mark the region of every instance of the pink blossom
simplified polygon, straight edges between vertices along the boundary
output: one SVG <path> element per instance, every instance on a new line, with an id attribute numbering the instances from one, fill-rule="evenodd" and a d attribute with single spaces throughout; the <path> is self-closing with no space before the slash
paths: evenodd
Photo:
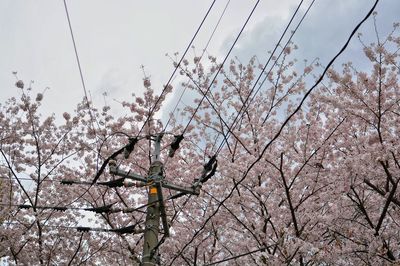
<path id="1" fill-rule="evenodd" d="M 136 103 L 137 103 L 141 106 L 145 105 L 144 104 L 144 102 L 143 98 L 139 97 L 136 97 Z"/>
<path id="2" fill-rule="evenodd" d="M 25 88 L 24 87 L 24 84 L 22 80 L 18 80 L 15 84 L 15 86 L 21 89 Z"/>
<path id="3" fill-rule="evenodd" d="M 143 78 L 143 84 L 145 88 L 150 88 L 151 87 L 151 83 L 149 78 L 145 78 L 144 80 Z"/>
<path id="4" fill-rule="evenodd" d="M 43 97 L 43 94 L 42 93 L 38 93 L 36 97 L 36 101 L 39 101 L 37 102 L 42 101 Z"/>
<path id="5" fill-rule="evenodd" d="M 308 73 L 312 72 L 313 69 L 312 66 L 308 66 L 304 68 L 304 73 L 306 74 L 310 74 Z"/>
<path id="6" fill-rule="evenodd" d="M 284 52 L 286 54 L 290 54 L 291 52 L 291 48 L 292 47 L 289 46 L 285 47 Z"/>
<path id="7" fill-rule="evenodd" d="M 71 117 L 69 113 L 65 112 L 63 114 L 64 119 L 68 121 Z"/>

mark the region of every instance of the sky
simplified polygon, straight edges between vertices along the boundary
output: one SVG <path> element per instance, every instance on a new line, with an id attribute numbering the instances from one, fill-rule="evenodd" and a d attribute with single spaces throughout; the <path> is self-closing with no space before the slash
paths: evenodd
<path id="1" fill-rule="evenodd" d="M 150 1 L 126 0 L 113 1 L 99 0 L 66 0 L 87 90 L 95 106 L 111 105 L 114 114 L 124 115 L 119 102 L 130 99 L 132 92 L 139 96 L 143 91 L 143 65 L 146 75 L 151 77 L 153 89 L 159 93 L 173 71 L 173 65 L 167 54 L 172 55 L 176 52 L 182 54 L 212 2 L 211 0 L 171 0 L 167 1 L 157 0 Z M 64 111 L 72 112 L 84 95 L 75 56 L 63 0 L 0 0 L 0 105 L 10 97 L 19 96 L 22 92 L 15 87 L 16 77 L 11 73 L 17 70 L 17 76 L 27 84 L 32 80 L 33 94 L 45 91 L 42 109 L 43 114 L 61 116 Z M 327 63 L 340 49 L 357 23 L 364 17 L 375 1 L 371 0 L 316 0 L 293 39 L 300 49 L 295 54 L 299 60 L 320 58 L 322 64 Z M 232 58 L 235 56 L 244 62 L 254 55 L 263 63 L 267 57 L 267 51 L 272 50 L 300 0 L 261 0 L 232 53 Z M 217 57 L 221 62 L 256 1 L 252 0 L 217 0 L 194 42 L 195 49 L 190 51 L 187 56 L 189 60 L 202 51 L 225 7 L 226 11 L 207 49 L 208 53 Z M 379 31 L 383 36 L 391 30 L 393 22 L 400 21 L 400 0 L 380 0 L 377 9 L 377 23 Z M 358 62 L 362 54 L 356 37 L 344 55 L 340 58 L 341 62 L 348 61 Z M 169 109 L 176 103 L 180 90 L 176 79 L 173 94 L 167 97 L 166 109 L 157 116 L 165 120 Z M 361 29 L 367 43 L 374 42 L 374 30 L 371 18 Z M 300 14 L 304 13 L 311 0 L 304 0 Z"/>

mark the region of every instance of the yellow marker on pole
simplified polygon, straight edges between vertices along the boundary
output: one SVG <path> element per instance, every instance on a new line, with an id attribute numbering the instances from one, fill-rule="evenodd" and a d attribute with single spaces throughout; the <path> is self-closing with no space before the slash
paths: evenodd
<path id="1" fill-rule="evenodd" d="M 157 194 L 157 188 L 155 187 L 151 187 L 150 190 L 149 194 Z"/>

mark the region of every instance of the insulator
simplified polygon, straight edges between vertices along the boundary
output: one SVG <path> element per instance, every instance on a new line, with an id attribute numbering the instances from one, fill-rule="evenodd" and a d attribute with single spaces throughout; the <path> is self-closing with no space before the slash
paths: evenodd
<path id="1" fill-rule="evenodd" d="M 129 138 L 129 143 L 125 146 L 124 153 L 124 158 L 127 159 L 128 159 L 128 158 L 130 154 L 133 150 L 135 145 L 138 141 L 138 138 Z"/>
<path id="2" fill-rule="evenodd" d="M 168 156 L 171 157 L 173 157 L 175 153 L 175 151 L 179 149 L 180 142 L 184 139 L 183 135 L 176 135 L 174 141 L 171 143 L 169 152 Z"/>

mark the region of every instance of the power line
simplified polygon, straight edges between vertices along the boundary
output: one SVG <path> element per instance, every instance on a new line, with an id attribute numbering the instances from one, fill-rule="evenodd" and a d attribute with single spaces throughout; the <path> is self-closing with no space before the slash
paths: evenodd
<path id="1" fill-rule="evenodd" d="M 316 0 L 313 0 L 309 6 L 299 22 L 296 27 L 292 32 L 290 38 L 289 38 L 276 59 L 273 65 L 265 76 L 259 87 L 255 93 L 250 101 L 251 102 L 252 102 L 265 82 L 271 72 L 273 68 L 277 63 L 277 62 L 290 42 L 291 42 L 292 38 L 297 31 L 304 19 L 313 5 L 315 1 Z M 265 119 L 262 124 L 262 127 L 264 124 L 266 119 Z"/>
<path id="2" fill-rule="evenodd" d="M 263 74 L 265 74 L 265 70 L 276 51 L 280 44 L 280 43 L 288 30 L 291 24 L 301 7 L 304 0 L 301 0 L 291 18 L 284 31 L 280 37 L 273 51 L 270 55 L 262 70 L 254 84 L 250 92 L 246 98 L 242 106 L 229 129 L 227 138 L 223 139 L 217 151 L 217 155 L 219 153 L 229 138 L 230 136 L 229 134 L 235 126 L 242 111 L 244 108 L 243 115 L 249 107 L 251 102 L 254 100 L 255 96 L 259 91 L 265 81 L 265 78 L 258 88 L 254 96 L 250 99 L 251 96 Z M 281 52 L 277 58 L 272 66 L 266 74 L 266 78 L 272 70 L 276 63 L 279 58 L 288 44 L 289 44 L 291 39 L 304 19 L 310 9 L 314 3 L 315 0 L 313 0 L 297 25 L 295 31 L 292 32 L 290 37 L 283 48 L 282 48 Z M 247 104 L 248 100 L 250 102 Z"/>
<path id="3" fill-rule="evenodd" d="M 207 11 L 196 31 L 191 40 L 187 46 L 183 54 L 175 68 L 172 73 L 167 83 L 164 87 L 160 95 L 151 109 L 147 117 L 140 130 L 139 131 L 138 136 L 140 135 L 146 124 L 149 120 L 157 106 L 157 105 L 162 98 L 163 95 L 168 88 L 170 83 L 172 80 L 181 63 L 186 55 L 198 33 L 209 14 L 216 1 L 217 0 L 214 0 Z"/>
<path id="4" fill-rule="evenodd" d="M 179 62 L 178 63 L 175 68 L 161 94 L 154 105 L 151 109 L 149 113 L 149 115 L 146 119 L 136 138 L 130 138 L 130 142 L 133 141 L 137 142 L 137 138 L 138 138 L 145 125 L 149 120 L 163 94 L 164 93 L 173 77 L 180 65 L 198 33 L 216 1 L 214 0 L 212 3 L 203 19 L 194 35 L 187 47 Z M 109 157 L 105 160 L 94 178 L 92 182 L 94 185 L 98 179 L 105 169 L 105 168 L 110 160 L 118 155 L 124 151 L 127 147 L 127 145 L 126 145 L 119 150 L 115 152 Z M 216 29 L 215 27 L 214 31 L 209 40 L 210 41 Z M 217 27 L 222 17 L 222 14 L 217 24 Z M 84 194 L 91 188 L 89 187 L 85 192 Z M 227 5 L 226 4 L 224 11 L 224 13 L 227 7 Z"/>
<path id="5" fill-rule="evenodd" d="M 95 128 L 93 123 L 94 117 L 92 114 L 88 96 L 82 70 L 79 57 L 75 40 L 72 27 L 68 9 L 66 1 L 67 0 L 63 0 L 64 5 L 67 19 L 73 44 L 74 50 L 78 68 L 85 97 L 88 109 L 88 110 L 91 120 L 92 127 L 95 132 Z"/>
<path id="6" fill-rule="evenodd" d="M 222 134 L 226 142 L 227 142 L 227 136 L 229 134 L 233 135 L 236 139 L 237 141 L 241 143 L 244 148 L 246 149 L 249 154 L 251 154 L 250 152 L 237 136 L 231 131 L 231 127 L 227 124 L 218 110 L 214 105 L 209 98 L 202 90 L 200 86 L 187 72 L 188 77 L 207 101 L 215 112 L 218 117 L 223 124 L 228 130 L 227 134 L 226 136 L 223 131 L 223 127 L 220 128 L 222 128 L 222 132 L 219 134 Z"/>
<path id="7" fill-rule="evenodd" d="M 30 178 L 19 177 L 17 178 L 10 178 L 8 177 L 0 176 L 0 179 L 10 182 L 20 180 L 26 181 L 30 181 L 36 183 L 38 183 L 38 180 Z M 68 184 L 68 181 L 70 180 L 60 180 L 50 179 L 46 178 L 39 181 L 39 183 L 44 182 L 49 182 L 63 184 Z M 76 182 L 81 182 L 82 185 L 87 184 L 85 183 L 90 184 L 90 182 L 78 181 Z"/>
<path id="8" fill-rule="evenodd" d="M 13 207 L 17 207 L 20 209 L 36 209 L 49 210 L 53 210 L 63 212 L 69 210 L 89 211 L 97 213 L 109 213 L 111 212 L 111 208 L 115 203 L 103 206 L 97 207 L 89 207 L 85 208 L 79 207 L 75 207 L 55 206 L 42 206 L 38 205 L 18 204 L 14 204 L 0 203 L 0 206 Z"/>
<path id="9" fill-rule="evenodd" d="M 211 89 L 212 86 L 217 77 L 220 72 L 233 49 L 242 33 L 247 25 L 255 10 L 258 5 L 260 0 L 258 0 L 255 4 L 252 10 L 246 20 L 235 40 L 231 46 L 228 52 L 213 78 L 205 93 L 205 95 L 207 95 Z M 186 126 L 183 131 L 182 136 L 185 133 L 191 122 L 195 116 L 205 98 L 205 96 L 203 96 L 200 101 L 193 113 Z"/>
<path id="10" fill-rule="evenodd" d="M 212 33 L 209 38 L 205 46 L 205 49 L 204 47 L 201 55 L 199 61 L 200 62 L 212 39 L 223 17 L 229 5 L 231 0 L 228 0 L 214 28 Z M 177 108 L 178 105 L 186 91 L 187 87 L 188 86 L 185 86 L 172 112 L 172 114 L 174 113 Z M 163 131 L 164 133 L 172 117 L 170 117 L 164 127 Z M 188 84 L 190 80 L 188 80 L 187 84 Z"/>
<path id="11" fill-rule="evenodd" d="M 254 6 L 248 17 L 245 22 L 235 40 L 228 52 L 222 63 L 218 69 L 213 79 L 210 84 L 210 85 L 207 89 L 193 114 L 185 128 L 180 136 L 183 136 L 185 132 L 190 124 L 196 113 L 199 109 L 201 105 L 205 98 L 210 102 L 207 97 L 207 95 L 211 88 L 215 80 L 222 68 L 234 47 L 247 24 L 254 12 L 259 2 L 259 0 L 258 0 Z M 216 161 L 213 168 L 213 172 L 212 176 L 215 172 L 216 166 Z M 196 86 L 198 86 L 196 82 L 189 76 L 189 78 L 193 81 Z M 210 164 L 210 163 L 212 159 L 216 160 L 215 158 L 217 157 L 213 156 L 208 164 Z M 161 240 L 157 246 L 158 247 L 162 242 Z M 206 49 L 204 49 L 202 55 L 202 57 L 204 53 Z M 202 92 L 201 88 L 198 87 L 200 91 L 201 92 Z M 220 121 L 223 121 L 222 117 Z M 177 68 L 179 65 L 178 63 Z M 181 196 L 184 195 L 183 193 Z M 225 8 L 226 9 L 227 5 Z M 215 28 L 214 31 L 215 33 Z M 182 97 L 183 93 L 181 96 Z"/>
<path id="12" fill-rule="evenodd" d="M 11 207 L 17 207 L 20 209 L 29 209 L 33 208 L 42 209 L 49 209 L 62 212 L 65 211 L 70 210 L 89 211 L 97 213 L 116 213 L 121 212 L 126 213 L 139 212 L 143 213 L 145 212 L 140 210 L 160 202 L 165 202 L 179 198 L 188 194 L 185 192 L 180 192 L 166 198 L 162 200 L 157 200 L 153 202 L 144 204 L 137 207 L 117 208 L 111 208 L 115 203 L 97 207 L 78 207 L 56 206 L 39 206 L 23 204 L 14 204 L 0 203 L 0 206 Z M 91 185 L 88 181 L 87 185 Z M 72 204 L 67 204 L 70 205 Z"/>
<path id="13" fill-rule="evenodd" d="M 94 184 L 90 181 L 84 181 L 68 179 L 57 180 L 53 179 L 44 179 L 40 180 L 38 184 L 38 180 L 27 178 L 20 177 L 16 178 L 0 177 L 0 179 L 2 179 L 5 181 L 9 182 L 21 180 L 24 181 L 29 181 L 37 184 L 39 185 L 43 182 L 49 182 L 64 185 L 75 185 L 96 186 L 105 186 L 111 188 L 119 187 L 123 187 L 125 185 L 124 182 L 127 178 L 119 178 L 101 182 L 98 182 Z M 147 184 L 143 184 L 137 183 L 139 184 L 134 184 L 129 186 L 137 186 L 139 187 L 144 186 Z"/>
<path id="14" fill-rule="evenodd" d="M 197 64 L 200 63 L 218 27 L 229 5 L 231 0 L 228 0 L 210 36 L 204 48 L 203 48 Z M 188 79 L 181 94 L 180 95 L 175 106 L 172 111 L 168 120 L 165 126 L 164 127 L 162 132 L 165 132 L 178 106 L 181 102 L 183 96 L 187 90 L 188 86 L 191 80 L 199 89 L 201 93 L 202 92 L 200 88 L 199 88 L 194 80 L 189 76 L 188 75 Z M 171 147 L 169 155 L 166 160 L 164 164 L 164 167 L 166 167 L 169 158 L 174 156 L 175 151 L 179 148 L 179 144 L 183 139 L 183 134 L 176 136 L 174 142 L 169 146 Z M 208 102 L 212 105 L 208 99 L 207 97 Z M 179 67 L 183 70 L 182 66 Z M 175 148 L 172 146 L 176 146 Z"/>
<path id="15" fill-rule="evenodd" d="M 263 246 L 265 247 L 260 248 L 256 250 L 250 251 L 245 253 L 230 257 L 217 261 L 207 264 L 203 265 L 205 266 L 209 266 L 214 265 L 225 262 L 236 259 L 242 257 L 246 256 L 259 252 L 264 252 L 267 247 Z"/>
<path id="16" fill-rule="evenodd" d="M 75 230 L 79 232 L 90 232 L 88 231 L 95 232 L 113 233 L 122 234 L 138 234 L 143 232 L 142 228 L 137 229 L 137 224 L 122 227 L 118 228 L 103 228 L 84 226 L 73 226 L 55 225 L 51 225 L 45 224 L 44 227 L 59 229 Z M 21 222 L 7 222 L 3 224 L 3 226 L 12 225 L 22 225 L 28 228 L 31 228 L 34 223 L 26 224 L 25 224 Z"/>
<path id="17" fill-rule="evenodd" d="M 73 44 L 78 67 L 80 75 L 81 81 L 86 99 L 88 102 L 88 98 L 85 83 L 83 76 L 82 70 L 79 57 L 75 40 L 74 36 L 70 19 L 69 12 L 67 7 L 66 0 L 63 0 L 67 18 L 71 36 Z"/>

